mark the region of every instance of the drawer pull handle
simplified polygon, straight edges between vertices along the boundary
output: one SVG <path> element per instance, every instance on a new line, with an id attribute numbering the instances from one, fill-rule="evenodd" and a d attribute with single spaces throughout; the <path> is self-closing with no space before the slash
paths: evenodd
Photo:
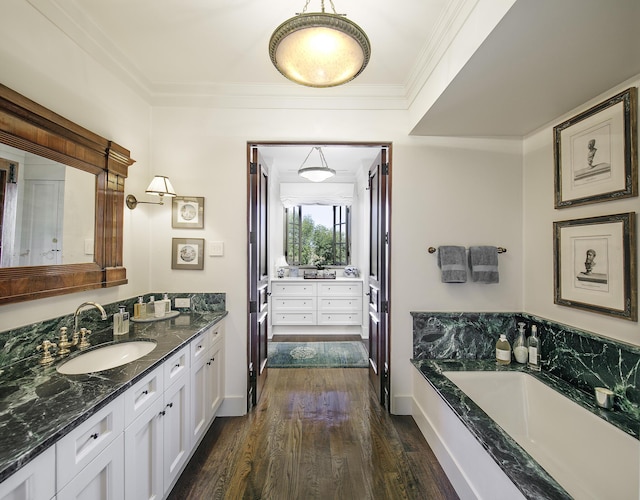
<path id="1" fill-rule="evenodd" d="M 91 438 L 95 440 L 98 439 L 99 435 L 99 433 L 93 433 L 95 434 L 91 434 L 90 437 Z"/>
<path id="2" fill-rule="evenodd" d="M 181 366 L 180 363 L 176 363 L 178 364 L 175 364 L 174 368 L 179 368 Z"/>
<path id="3" fill-rule="evenodd" d="M 144 390 L 143 392 L 142 390 L 142 395 L 146 395 L 150 393 L 149 392 L 148 390 Z"/>
<path id="4" fill-rule="evenodd" d="M 173 403 L 171 402 L 167 404 L 166 407 L 171 408 L 173 407 Z"/>
<path id="5" fill-rule="evenodd" d="M 159 412 L 159 416 L 164 416 L 166 413 L 164 410 Z"/>

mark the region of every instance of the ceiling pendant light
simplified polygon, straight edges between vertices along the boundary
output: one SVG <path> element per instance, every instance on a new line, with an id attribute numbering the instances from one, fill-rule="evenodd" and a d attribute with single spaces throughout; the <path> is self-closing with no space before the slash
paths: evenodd
<path id="1" fill-rule="evenodd" d="M 325 13 L 324 0 L 321 0 L 321 12 L 311 13 L 306 12 L 310 0 L 307 1 L 302 12 L 282 23 L 272 34 L 269 45 L 270 58 L 277 70 L 287 78 L 298 84 L 313 87 L 329 87 L 341 85 L 353 79 L 361 73 L 368 64 L 371 52 L 369 39 L 363 30 L 355 23 L 347 19 L 345 14 L 337 14 L 332 0 L 330 2 L 334 14 Z"/>
<path id="2" fill-rule="evenodd" d="M 329 168 L 323 153 L 320 147 L 316 146 L 311 149 L 298 171 L 298 175 L 311 181 L 316 182 L 321 182 L 335 175 L 335 170 Z M 317 150 L 320 158 L 320 166 L 304 166 L 315 149 Z"/>

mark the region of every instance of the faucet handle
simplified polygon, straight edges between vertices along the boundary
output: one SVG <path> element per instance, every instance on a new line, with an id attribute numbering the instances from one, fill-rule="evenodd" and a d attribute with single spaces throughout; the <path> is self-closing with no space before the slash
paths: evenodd
<path id="1" fill-rule="evenodd" d="M 49 341 L 49 340 L 45 340 L 35 348 L 39 351 L 41 350 L 43 351 L 43 355 L 39 362 L 42 365 L 47 365 L 53 363 L 54 359 L 49 352 L 50 347 L 56 348 L 57 346 L 56 344 Z"/>
<path id="2" fill-rule="evenodd" d="M 80 333 L 80 342 L 79 347 L 80 349 L 84 349 L 89 348 L 91 344 L 88 342 L 87 337 L 92 333 L 91 330 L 89 330 L 85 328 L 81 328 Z"/>
<path id="3" fill-rule="evenodd" d="M 63 356 L 70 352 L 70 348 L 75 344 L 69 341 L 67 335 L 67 327 L 60 327 L 60 338 L 58 344 L 59 349 L 58 354 Z"/>

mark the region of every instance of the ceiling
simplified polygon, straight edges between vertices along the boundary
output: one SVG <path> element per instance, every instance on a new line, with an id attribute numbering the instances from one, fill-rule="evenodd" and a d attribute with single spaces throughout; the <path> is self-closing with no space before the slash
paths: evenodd
<path id="1" fill-rule="evenodd" d="M 417 95 L 429 87 L 434 60 L 450 42 L 475 8 L 485 0 L 334 0 L 336 10 L 361 26 L 371 39 L 372 53 L 369 65 L 357 79 L 337 88 L 316 89 L 299 86 L 283 78 L 270 63 L 267 46 L 272 32 L 281 22 L 304 10 L 304 0 L 131 0 L 23 0 L 33 6 L 80 46 L 153 104 L 244 106 L 283 108 L 294 107 L 345 109 L 410 109 L 415 118 L 406 133 L 420 135 L 523 137 L 640 72 L 640 0 L 518 0 L 428 109 L 415 110 Z M 292 170 L 303 160 L 290 149 L 284 154 Z M 369 162 L 371 151 L 359 149 L 363 155 L 352 160 L 358 165 Z M 320 11 L 320 0 L 310 0 L 307 12 Z M 331 2 L 326 2 L 326 11 L 331 12 Z"/>

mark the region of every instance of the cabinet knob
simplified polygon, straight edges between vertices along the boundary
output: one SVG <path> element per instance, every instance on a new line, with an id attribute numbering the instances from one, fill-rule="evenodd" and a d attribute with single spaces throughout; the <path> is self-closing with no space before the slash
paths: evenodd
<path id="1" fill-rule="evenodd" d="M 95 434 L 91 434 L 90 437 L 91 438 L 95 440 L 98 439 L 99 435 L 98 433 L 93 433 Z"/>
<path id="2" fill-rule="evenodd" d="M 166 407 L 171 408 L 173 407 L 173 403 L 171 402 L 167 404 Z"/>

